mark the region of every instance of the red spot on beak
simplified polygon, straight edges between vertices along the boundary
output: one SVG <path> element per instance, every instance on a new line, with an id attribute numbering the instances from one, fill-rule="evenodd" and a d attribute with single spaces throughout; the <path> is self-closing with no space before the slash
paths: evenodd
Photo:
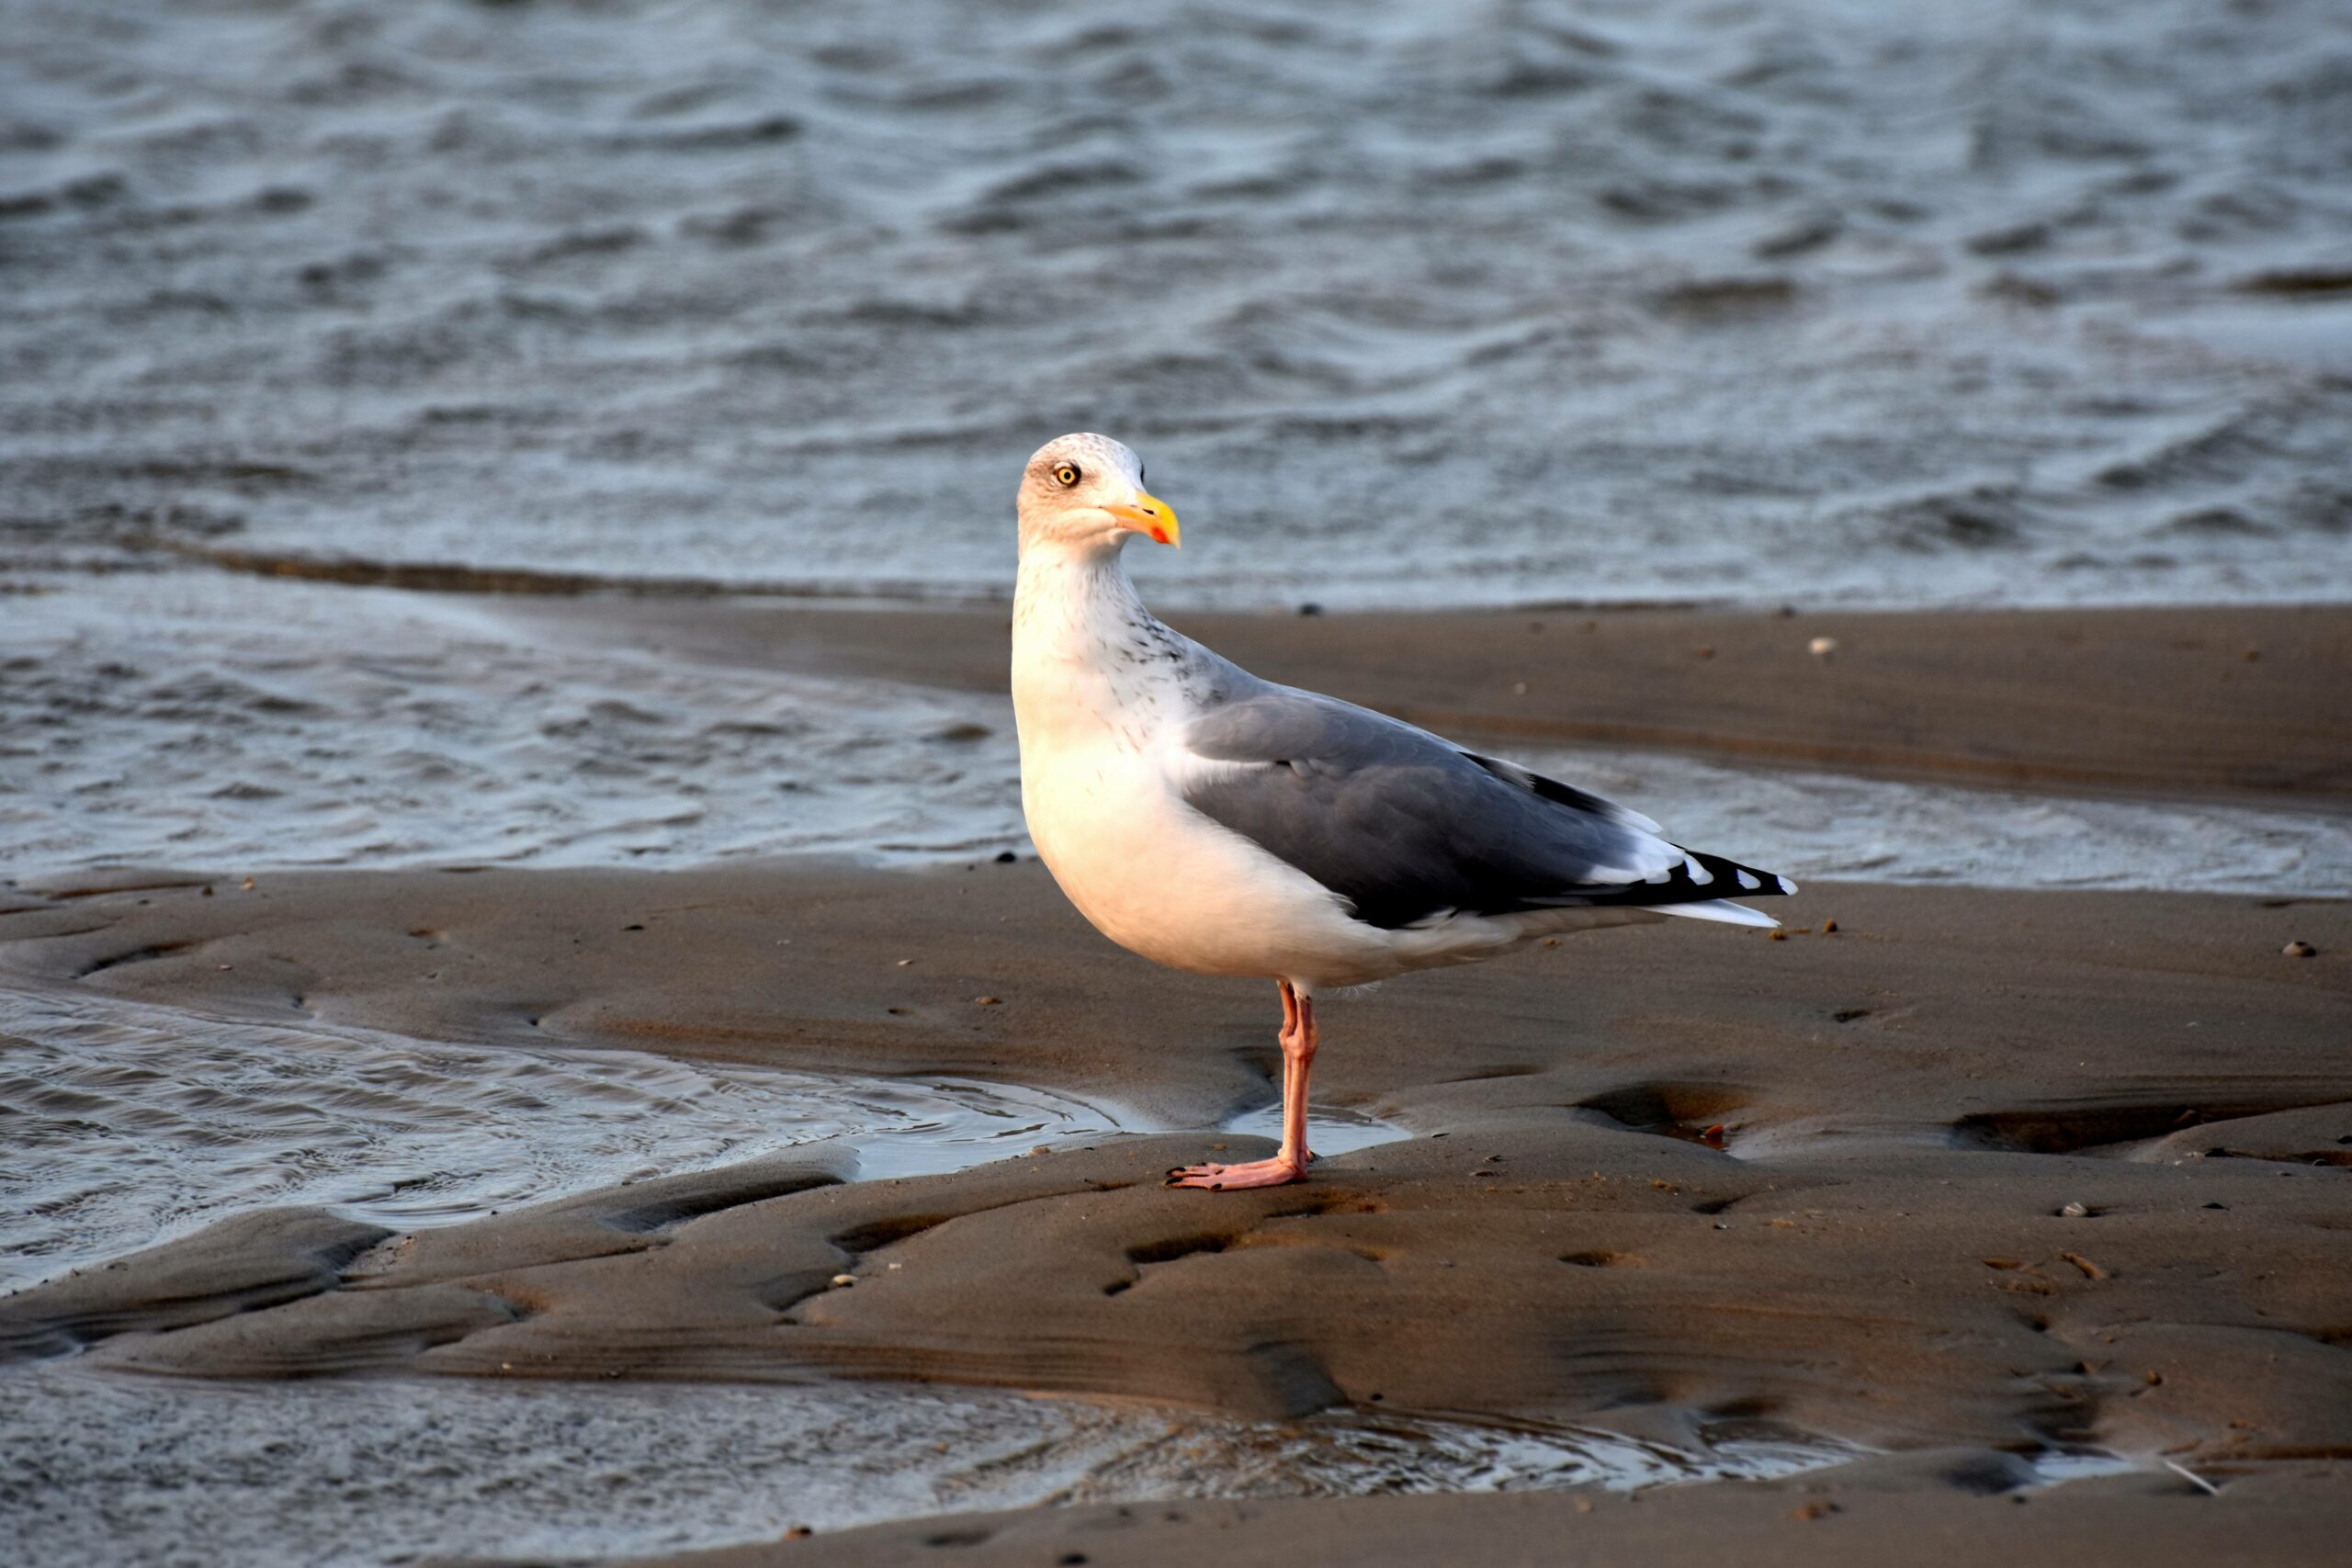
<path id="1" fill-rule="evenodd" d="M 1155 543 L 1165 545 L 1169 543 L 1169 536 L 1164 528 L 1155 525 L 1149 531 L 1149 536 Z"/>

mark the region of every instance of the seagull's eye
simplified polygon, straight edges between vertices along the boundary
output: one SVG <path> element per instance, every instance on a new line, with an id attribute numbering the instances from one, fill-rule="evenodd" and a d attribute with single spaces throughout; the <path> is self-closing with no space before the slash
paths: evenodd
<path id="1" fill-rule="evenodd" d="M 1056 479 L 1065 488 L 1074 487 L 1082 477 L 1080 469 L 1077 466 L 1066 462 L 1057 466 L 1054 471 Z"/>

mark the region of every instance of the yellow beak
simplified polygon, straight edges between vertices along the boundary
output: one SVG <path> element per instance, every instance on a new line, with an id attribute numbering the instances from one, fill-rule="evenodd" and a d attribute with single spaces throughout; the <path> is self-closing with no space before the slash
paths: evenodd
<path id="1" fill-rule="evenodd" d="M 1126 527 L 1148 536 L 1157 543 L 1181 547 L 1180 525 L 1175 511 L 1165 502 L 1145 491 L 1138 491 L 1132 502 L 1104 508 Z"/>

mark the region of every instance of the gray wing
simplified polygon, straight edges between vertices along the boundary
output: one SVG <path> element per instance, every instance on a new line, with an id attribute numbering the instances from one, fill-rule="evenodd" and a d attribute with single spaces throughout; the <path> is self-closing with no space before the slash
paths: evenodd
<path id="1" fill-rule="evenodd" d="M 1365 709 L 1310 693 L 1255 682 L 1192 721 L 1184 738 L 1194 761 L 1179 787 L 1187 804 L 1344 897 L 1359 919 L 1390 930 L 1454 912 L 1498 914 L 1584 905 L 1683 903 L 1782 889 L 1779 877 L 1668 843 L 1646 818 L 1513 764 L 1468 752 L 1430 733 Z"/>

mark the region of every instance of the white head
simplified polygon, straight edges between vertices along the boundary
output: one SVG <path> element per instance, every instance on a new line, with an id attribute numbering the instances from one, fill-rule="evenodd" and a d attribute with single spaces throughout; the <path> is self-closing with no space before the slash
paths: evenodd
<path id="1" fill-rule="evenodd" d="M 1018 494 L 1019 537 L 1023 553 L 1043 545 L 1083 554 L 1114 555 L 1132 535 L 1140 534 L 1170 547 L 1180 544 L 1179 523 L 1173 510 L 1143 489 L 1144 465 L 1128 447 L 1106 436 L 1086 433 L 1064 435 L 1041 447 L 1028 462 Z"/>

